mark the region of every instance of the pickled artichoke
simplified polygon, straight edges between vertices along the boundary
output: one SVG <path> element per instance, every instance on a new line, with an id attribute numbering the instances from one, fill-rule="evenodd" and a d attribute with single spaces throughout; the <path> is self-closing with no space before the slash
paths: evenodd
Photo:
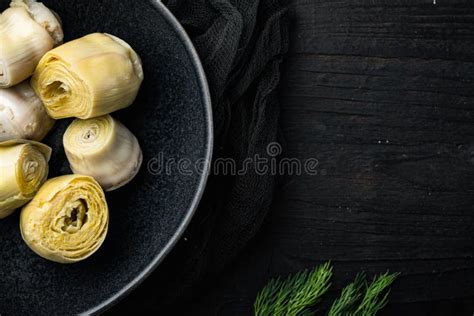
<path id="1" fill-rule="evenodd" d="M 0 143 L 0 219 L 12 214 L 15 209 L 20 207 L 31 200 L 42 184 L 46 181 L 49 171 L 48 164 L 51 154 L 51 148 L 45 145 L 33 141 L 17 140 L 13 140 Z"/>
<path id="2" fill-rule="evenodd" d="M 39 3 L 34 0 L 14 0 L 10 5 L 11 7 L 3 12 L 0 17 L 0 88 L 10 87 L 17 84 L 31 76 L 42 56 L 63 40 L 63 33 L 60 21 L 55 14 L 41 3 Z"/>
<path id="3" fill-rule="evenodd" d="M 20 227 L 22 236 L 27 245 L 36 253 L 46 259 L 60 263 L 73 263 L 86 259 L 99 249 L 107 234 L 109 217 L 108 208 L 104 193 L 99 184 L 92 177 L 77 175 L 67 175 L 48 180 L 41 188 L 31 202 L 22 209 L 20 217 Z"/>
<path id="4" fill-rule="evenodd" d="M 36 95 L 28 82 L 24 82 L 16 86 L 5 89 L 0 89 L 0 141 L 4 141 L 14 139 L 27 139 L 41 141 L 53 126 L 55 121 L 48 116 L 41 101 Z"/>
<path id="5" fill-rule="evenodd" d="M 37 67 L 31 81 L 34 89 L 43 101 L 50 116 L 56 119 L 71 117 L 86 119 L 101 116 L 129 106 L 135 99 L 143 79 L 143 72 L 140 58 L 126 42 L 112 35 L 99 33 L 94 33 L 73 41 L 69 42 L 50 51 L 42 58 Z"/>
<path id="6" fill-rule="evenodd" d="M 71 167 L 74 173 L 88 175 L 94 177 L 106 191 L 112 191 L 124 185 L 133 179 L 139 170 L 143 159 L 141 148 L 135 136 L 123 125 L 109 115 L 86 120 L 76 119 L 68 128 L 63 137 L 64 148 Z"/>

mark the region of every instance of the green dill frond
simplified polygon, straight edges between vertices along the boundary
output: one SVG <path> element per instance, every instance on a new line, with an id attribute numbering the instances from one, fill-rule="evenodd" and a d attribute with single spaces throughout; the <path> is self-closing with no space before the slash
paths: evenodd
<path id="1" fill-rule="evenodd" d="M 254 304 L 255 316 L 271 315 L 274 309 L 275 304 L 278 296 L 277 295 L 282 285 L 280 278 L 272 279 L 258 294 Z"/>
<path id="2" fill-rule="evenodd" d="M 328 262 L 306 275 L 306 281 L 301 283 L 301 284 L 293 294 L 288 303 L 288 307 L 286 315 L 298 315 L 302 311 L 318 302 L 322 295 L 326 293 L 330 286 L 330 280 L 332 276 L 332 268 Z"/>
<path id="3" fill-rule="evenodd" d="M 349 316 L 354 311 L 361 300 L 363 295 L 363 291 L 366 286 L 365 274 L 362 272 L 356 275 L 355 280 L 344 288 L 341 293 L 340 297 L 335 300 L 328 313 L 328 316 Z"/>
<path id="4" fill-rule="evenodd" d="M 309 315 L 309 308 L 316 304 L 320 299 L 324 293 L 326 293 L 330 286 L 330 280 L 332 276 L 332 268 L 329 262 L 328 262 L 310 271 L 307 270 L 291 275 L 285 280 L 275 279 L 271 280 L 258 294 L 254 305 L 254 312 L 256 316 L 294 316 L 302 314 Z"/>
<path id="5" fill-rule="evenodd" d="M 254 310 L 255 316 L 311 316 L 315 314 L 314 307 L 329 288 L 332 275 L 332 268 L 329 262 L 328 262 L 310 271 L 305 270 L 289 276 L 283 280 L 279 278 L 270 280 L 269 282 L 258 294 L 254 304 Z M 388 288 L 394 281 L 398 277 L 398 273 L 391 274 L 387 273 L 381 275 L 375 276 L 372 282 L 368 285 L 364 273 L 359 273 L 354 280 L 341 291 L 340 297 L 335 300 L 328 313 L 328 316 L 375 316 L 387 304 L 389 292 Z"/>
<path id="6" fill-rule="evenodd" d="M 371 284 L 367 286 L 365 294 L 359 306 L 353 315 L 358 316 L 373 316 L 377 314 L 382 308 L 384 308 L 388 301 L 389 290 L 385 291 L 395 280 L 398 277 L 399 273 L 390 274 L 387 272 L 383 274 L 375 277 L 374 278 Z M 384 291 L 386 293 L 383 295 Z"/>

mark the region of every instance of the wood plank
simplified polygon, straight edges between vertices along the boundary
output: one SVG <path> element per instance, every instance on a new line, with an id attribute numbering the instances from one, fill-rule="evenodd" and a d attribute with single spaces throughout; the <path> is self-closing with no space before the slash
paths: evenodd
<path id="1" fill-rule="evenodd" d="M 253 245 L 226 273 L 210 293 L 197 299 L 192 308 L 206 314 L 238 314 L 248 312 L 257 291 L 270 277 L 287 274 L 331 259 L 335 266 L 334 286 L 329 295 L 329 299 L 361 269 L 373 274 L 389 270 L 403 273 L 393 288 L 390 305 L 385 314 L 394 315 L 416 311 L 417 315 L 466 314 L 474 300 L 474 2 L 458 0 L 447 1 L 415 0 L 295 0 L 293 7 L 295 18 L 290 56 L 286 64 L 282 92 L 282 130 L 286 143 L 285 157 L 318 158 L 320 175 L 289 176 L 277 193 L 272 213 L 263 230 Z"/>

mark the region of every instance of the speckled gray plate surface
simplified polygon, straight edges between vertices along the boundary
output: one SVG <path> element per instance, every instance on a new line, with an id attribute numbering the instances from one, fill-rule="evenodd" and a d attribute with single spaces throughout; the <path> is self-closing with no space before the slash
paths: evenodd
<path id="1" fill-rule="evenodd" d="M 73 265 L 62 265 L 44 260 L 33 253 L 22 241 L 19 229 L 19 212 L 0 222 L 0 315 L 57 315 L 100 312 L 125 295 L 153 270 L 172 248 L 189 222 L 203 192 L 212 149 L 212 120 L 208 89 L 202 69 L 196 54 L 189 40 L 177 22 L 162 4 L 154 0 L 117 1 L 107 0 L 48 0 L 43 2 L 60 14 L 63 21 L 67 41 L 94 32 L 106 32 L 119 36 L 132 45 L 142 58 L 145 72 L 145 80 L 134 106 L 113 114 L 133 131 L 141 143 L 144 154 L 144 163 L 138 176 L 128 186 L 107 194 L 110 211 L 109 232 L 105 242 L 99 251 L 87 260 Z M 64 120 L 57 123 L 55 129 L 44 141 L 55 149 L 50 165 L 50 177 L 71 173 L 62 148 L 62 135 L 70 120 Z M 171 158 L 198 161 L 204 172 L 194 172 L 190 175 L 181 174 L 173 167 L 168 174 L 159 171 L 160 162 Z M 0 0 L 1 11 L 8 7 L 9 0 Z M 148 171 L 150 162 L 154 172 Z"/>

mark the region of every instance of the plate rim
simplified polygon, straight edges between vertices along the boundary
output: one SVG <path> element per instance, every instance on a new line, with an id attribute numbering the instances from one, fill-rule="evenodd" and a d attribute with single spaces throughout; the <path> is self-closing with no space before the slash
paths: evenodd
<path id="1" fill-rule="evenodd" d="M 183 234 L 190 222 L 200 202 L 205 189 L 210 172 L 214 141 L 213 128 L 212 103 L 208 83 L 202 63 L 196 50 L 189 36 L 177 19 L 160 0 L 147 0 L 156 11 L 162 15 L 165 20 L 176 32 L 184 46 L 197 72 L 200 88 L 204 101 L 207 124 L 206 160 L 203 168 L 203 172 L 195 195 L 188 211 L 178 228 L 166 245 L 143 270 L 126 285 L 116 293 L 99 304 L 80 314 L 83 315 L 97 314 L 105 311 L 117 303 L 129 294 L 139 285 L 152 273 L 175 246 Z"/>

